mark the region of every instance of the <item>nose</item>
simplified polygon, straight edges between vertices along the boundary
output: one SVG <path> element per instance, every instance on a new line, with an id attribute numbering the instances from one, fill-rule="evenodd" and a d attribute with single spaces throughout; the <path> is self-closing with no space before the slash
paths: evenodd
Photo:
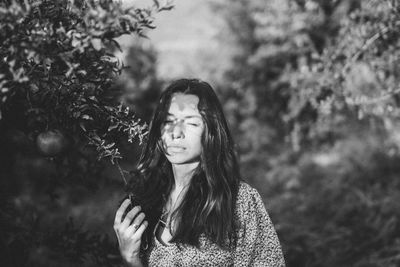
<path id="1" fill-rule="evenodd" d="M 172 138 L 174 139 L 178 139 L 183 138 L 185 137 L 184 130 L 184 125 L 182 121 L 177 121 L 173 126 L 172 134 Z"/>

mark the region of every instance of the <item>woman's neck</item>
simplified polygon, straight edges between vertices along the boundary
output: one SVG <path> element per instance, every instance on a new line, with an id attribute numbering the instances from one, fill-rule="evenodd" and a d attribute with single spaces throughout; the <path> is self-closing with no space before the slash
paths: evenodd
<path id="1" fill-rule="evenodd" d="M 193 175 L 194 170 L 199 165 L 198 161 L 193 163 L 183 164 L 173 164 L 172 167 L 175 183 L 169 196 L 165 208 L 169 217 L 179 205 L 181 201 L 187 190 Z M 168 218 L 166 221 L 168 222 L 171 218 Z"/>
<path id="2" fill-rule="evenodd" d="M 175 185 L 174 188 L 175 190 L 179 190 L 187 186 L 190 182 L 193 175 L 194 169 L 198 166 L 199 162 L 192 162 L 194 163 L 180 164 L 174 164 L 172 165 L 172 169 L 175 181 Z"/>

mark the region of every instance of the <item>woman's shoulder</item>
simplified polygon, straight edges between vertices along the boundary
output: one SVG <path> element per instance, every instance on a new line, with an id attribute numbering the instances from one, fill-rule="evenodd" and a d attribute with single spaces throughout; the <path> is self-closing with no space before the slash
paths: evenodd
<path id="1" fill-rule="evenodd" d="M 243 265 L 241 264 L 256 266 L 285 266 L 281 248 L 273 225 L 268 214 L 261 196 L 256 189 L 244 182 L 240 184 L 238 194 L 235 217 L 237 225 L 236 236 L 236 245 L 235 266 L 238 264 Z"/>
<path id="2" fill-rule="evenodd" d="M 260 198 L 260 195 L 256 189 L 247 183 L 243 181 L 241 181 L 239 185 L 237 197 L 237 201 L 240 202 L 245 201 L 243 202 L 247 202 L 255 198 Z"/>
<path id="3" fill-rule="evenodd" d="M 252 229 L 254 230 L 265 226 L 272 227 L 272 222 L 271 222 L 263 199 L 257 190 L 253 187 L 245 182 L 241 182 L 239 188 L 236 204 L 235 214 L 235 218 L 238 224 L 240 229 Z"/>
<path id="4" fill-rule="evenodd" d="M 265 209 L 264 204 L 262 198 L 257 190 L 253 187 L 247 183 L 242 181 L 239 185 L 238 192 L 236 200 L 236 209 L 237 213 L 241 214 L 250 212 L 254 212 L 260 209 Z"/>

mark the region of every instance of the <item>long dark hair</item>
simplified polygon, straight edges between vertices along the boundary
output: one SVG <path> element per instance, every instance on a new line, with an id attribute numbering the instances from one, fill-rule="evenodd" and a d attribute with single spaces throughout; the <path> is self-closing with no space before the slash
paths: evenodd
<path id="1" fill-rule="evenodd" d="M 205 125 L 202 137 L 202 150 L 199 164 L 194 173 L 186 193 L 180 205 L 172 215 L 176 225 L 171 242 L 199 246 L 199 237 L 203 233 L 222 248 L 227 248 L 231 243 L 235 233 L 234 211 L 240 179 L 239 169 L 234 151 L 234 144 L 220 103 L 213 89 L 208 83 L 195 79 L 181 79 L 170 84 L 162 94 L 150 125 L 148 139 L 140 160 L 137 171 L 141 186 L 134 186 L 132 190 L 145 211 L 149 225 L 147 231 L 148 238 L 152 234 L 161 213 L 162 208 L 174 185 L 174 179 L 171 165 L 167 159 L 160 144 L 161 128 L 167 116 L 168 111 L 172 96 L 176 93 L 196 95 L 199 99 L 198 108 Z"/>

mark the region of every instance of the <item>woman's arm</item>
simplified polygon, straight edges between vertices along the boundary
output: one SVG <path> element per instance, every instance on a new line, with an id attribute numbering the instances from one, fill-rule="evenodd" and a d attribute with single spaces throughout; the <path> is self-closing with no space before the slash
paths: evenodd
<path id="1" fill-rule="evenodd" d="M 143 265 L 141 261 L 139 256 L 140 252 L 141 238 L 144 231 L 148 225 L 148 223 L 145 219 L 144 221 L 145 215 L 141 210 L 141 206 L 136 206 L 131 209 L 127 214 L 126 212 L 127 208 L 131 203 L 129 199 L 126 199 L 121 205 L 119 209 L 117 210 L 114 223 L 114 229 L 118 240 L 120 252 L 124 262 L 126 266 L 133 267 L 142 267 Z M 126 213 L 125 217 L 122 216 Z"/>
<path id="2" fill-rule="evenodd" d="M 240 228 L 238 232 L 237 243 L 234 258 L 234 266 L 253 266 L 276 267 L 284 267 L 285 265 L 284 259 L 279 240 L 274 227 L 266 210 L 263 202 L 258 192 L 254 189 L 247 185 L 242 187 L 242 193 L 238 200 L 237 215 L 240 224 Z"/>

